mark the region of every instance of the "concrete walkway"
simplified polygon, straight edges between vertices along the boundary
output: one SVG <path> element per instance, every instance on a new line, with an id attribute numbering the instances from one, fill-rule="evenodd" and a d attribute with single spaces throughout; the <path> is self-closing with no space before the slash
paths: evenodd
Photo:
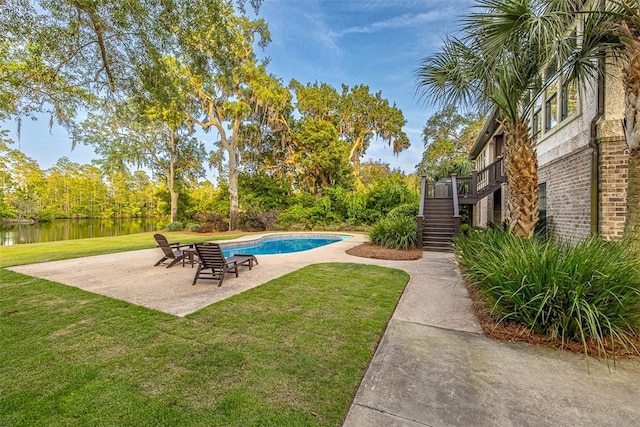
<path id="1" fill-rule="evenodd" d="M 229 274 L 220 288 L 210 281 L 200 281 L 195 287 L 191 285 L 195 270 L 188 267 L 151 267 L 161 255 L 158 249 L 145 250 L 9 268 L 14 271 L 66 284 L 179 316 L 183 316 L 312 263 L 325 262 L 351 262 L 373 264 L 406 270 L 411 277 L 361 384 L 345 421 L 345 426 L 622 426 L 640 426 L 640 360 L 622 360 L 610 371 L 604 362 L 589 360 L 589 373 L 584 358 L 570 353 L 525 345 L 497 342 L 482 335 L 452 254 L 426 253 L 420 261 L 386 261 L 348 256 L 344 251 L 367 240 L 364 236 L 354 235 L 350 239 L 302 253 L 258 257 L 260 264 L 251 271 L 242 270 L 238 279 Z"/>

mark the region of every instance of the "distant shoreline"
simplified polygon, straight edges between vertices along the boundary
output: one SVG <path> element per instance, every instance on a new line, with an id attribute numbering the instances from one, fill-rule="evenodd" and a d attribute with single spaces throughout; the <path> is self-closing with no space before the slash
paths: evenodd
<path id="1" fill-rule="evenodd" d="M 1 224 L 6 225 L 29 225 L 37 223 L 37 221 L 32 219 L 21 219 L 23 220 L 17 219 L 5 219 L 0 221 Z"/>

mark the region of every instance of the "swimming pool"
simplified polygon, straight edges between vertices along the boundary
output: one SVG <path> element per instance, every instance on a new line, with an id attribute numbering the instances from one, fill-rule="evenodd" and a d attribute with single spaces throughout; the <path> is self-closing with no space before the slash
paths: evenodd
<path id="1" fill-rule="evenodd" d="M 263 237 L 257 240 L 234 243 L 222 243 L 220 244 L 226 258 L 238 253 L 257 255 L 281 254 L 305 251 L 347 239 L 352 236 L 340 235 L 301 235 L 297 236 L 293 235 L 279 235 Z"/>

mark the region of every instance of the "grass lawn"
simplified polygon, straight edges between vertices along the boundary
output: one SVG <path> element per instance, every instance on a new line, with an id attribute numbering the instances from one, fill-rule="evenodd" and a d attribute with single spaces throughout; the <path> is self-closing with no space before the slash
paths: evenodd
<path id="1" fill-rule="evenodd" d="M 173 316 L 74 288 L 0 269 L 0 368 L 0 425 L 134 425 L 138 426 L 179 425 L 266 425 L 281 426 L 340 425 L 389 318 L 408 280 L 408 274 L 398 270 L 355 264 L 319 264 L 306 267 L 183 318 Z M 134 238 L 129 247 L 139 244 Z"/>

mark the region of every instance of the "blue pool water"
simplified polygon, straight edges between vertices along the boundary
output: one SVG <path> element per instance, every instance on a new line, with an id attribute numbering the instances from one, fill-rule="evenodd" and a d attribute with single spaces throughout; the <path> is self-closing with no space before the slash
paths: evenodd
<path id="1" fill-rule="evenodd" d="M 238 253 L 257 255 L 282 254 L 309 250 L 343 240 L 350 236 L 274 236 L 260 239 L 261 240 L 243 243 L 231 244 L 221 244 L 225 258 Z"/>

